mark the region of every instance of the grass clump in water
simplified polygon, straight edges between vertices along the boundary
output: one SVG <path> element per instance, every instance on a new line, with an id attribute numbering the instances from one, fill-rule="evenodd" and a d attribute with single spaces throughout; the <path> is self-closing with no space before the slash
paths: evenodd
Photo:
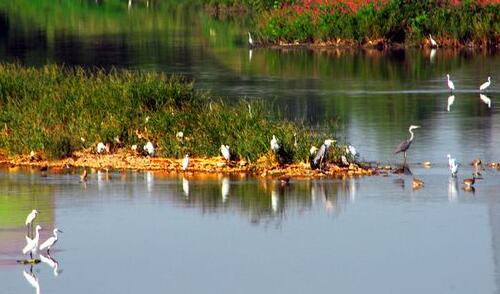
<path id="1" fill-rule="evenodd" d="M 61 158 L 69 156 L 75 151 L 95 147 L 98 142 L 110 144 L 111 150 L 118 148 L 129 148 L 133 144 L 137 144 L 139 149 L 149 140 L 153 143 L 159 156 L 180 158 L 186 154 L 203 157 L 220 155 L 220 144 L 228 144 L 233 158 L 253 161 L 270 151 L 269 143 L 272 135 L 276 135 L 287 154 L 282 161 L 286 163 L 307 159 L 311 143 L 317 143 L 325 138 L 298 124 L 271 116 L 270 105 L 260 100 L 241 100 L 230 104 L 205 92 L 194 90 L 193 83 L 181 77 L 162 74 L 114 70 L 108 72 L 101 70 L 88 71 L 78 67 L 47 66 L 40 68 L 26 67 L 15 64 L 0 64 L 0 148 L 12 154 L 26 154 L 33 150 L 39 151 L 49 158 Z M 178 132 L 183 132 L 183 138 L 178 137 Z M 297 145 L 293 135 L 297 133 Z"/>

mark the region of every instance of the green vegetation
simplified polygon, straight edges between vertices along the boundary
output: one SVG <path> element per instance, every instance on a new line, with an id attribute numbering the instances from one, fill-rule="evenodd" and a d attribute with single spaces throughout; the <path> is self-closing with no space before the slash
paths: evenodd
<path id="1" fill-rule="evenodd" d="M 112 150 L 118 148 L 129 148 L 133 144 L 144 145 L 149 139 L 157 148 L 157 154 L 167 157 L 181 157 L 187 153 L 197 156 L 218 156 L 220 144 L 229 144 L 234 157 L 253 161 L 269 151 L 269 143 L 273 134 L 279 138 L 284 151 L 279 158 L 282 163 L 303 160 L 307 158 L 310 145 L 320 143 L 327 135 L 311 131 L 298 124 L 283 120 L 271 115 L 271 105 L 259 100 L 248 101 L 243 99 L 231 104 L 207 93 L 194 90 L 193 83 L 176 76 L 168 77 L 162 74 L 112 70 L 108 72 L 101 70 L 87 71 L 81 68 L 70 68 L 55 66 L 46 66 L 40 69 L 10 64 L 0 64 L 0 148 L 14 154 L 26 154 L 33 150 L 38 150 L 53 158 L 69 157 L 74 151 L 95 146 L 99 142 L 109 143 Z M 184 137 L 181 141 L 175 135 L 182 130 Z M 294 132 L 298 137 L 298 145 L 294 147 Z M 331 153 L 336 159 L 340 155 L 339 151 Z"/>
<path id="2" fill-rule="evenodd" d="M 410 44 L 418 44 L 431 33 L 442 44 L 452 46 L 469 44 L 489 46 L 497 45 L 500 38 L 500 5 L 490 1 L 469 0 L 465 1 L 437 1 L 433 0 L 417 1 L 398 0 L 380 1 L 368 1 L 364 4 L 355 4 L 351 1 L 332 0 L 328 1 L 303 1 L 299 0 L 281 1 L 257 1 L 259 6 L 249 0 L 217 1 L 209 1 L 220 3 L 233 2 L 248 6 L 260 12 L 254 15 L 257 26 L 257 34 L 262 43 L 297 42 L 303 43 L 335 41 L 339 40 L 360 43 L 364 43 L 368 39 L 372 40 L 381 39 L 385 42 L 392 42 Z M 267 9 L 256 8 L 262 6 Z"/>

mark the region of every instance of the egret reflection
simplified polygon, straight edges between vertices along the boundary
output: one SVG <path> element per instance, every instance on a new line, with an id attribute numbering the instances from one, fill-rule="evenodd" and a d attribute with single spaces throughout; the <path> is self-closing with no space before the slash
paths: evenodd
<path id="1" fill-rule="evenodd" d="M 430 62 L 433 63 L 434 63 L 435 58 L 437 50 L 433 48 L 434 49 L 431 49 L 429 57 L 430 58 Z"/>
<path id="2" fill-rule="evenodd" d="M 29 272 L 28 273 L 25 269 L 23 272 L 23 275 L 27 282 L 34 288 L 35 288 L 35 293 L 39 294 L 40 292 L 40 288 L 39 281 L 35 274 L 32 271 L 32 265 Z"/>
<path id="3" fill-rule="evenodd" d="M 447 100 L 447 111 L 450 112 L 451 107 L 453 104 L 455 100 L 455 96 L 454 95 L 450 95 Z"/>
<path id="4" fill-rule="evenodd" d="M 147 171 L 144 176 L 146 183 L 147 192 L 151 193 L 153 189 L 154 183 L 154 176 L 152 172 L 151 171 Z"/>
<path id="5" fill-rule="evenodd" d="M 224 203 L 226 202 L 229 195 L 230 181 L 228 177 L 224 177 L 222 180 L 221 186 L 222 202 Z"/>
<path id="6" fill-rule="evenodd" d="M 480 94 L 480 100 L 485 103 L 488 107 L 489 108 L 491 108 L 491 99 L 485 95 L 484 94 Z"/>
<path id="7" fill-rule="evenodd" d="M 271 192 L 271 207 L 274 213 L 278 211 L 279 199 L 278 193 L 274 190 L 272 191 Z"/>
<path id="8" fill-rule="evenodd" d="M 184 176 L 182 179 L 182 186 L 183 192 L 186 198 L 190 197 L 189 196 L 189 182 Z"/>
<path id="9" fill-rule="evenodd" d="M 40 258 L 41 262 L 48 265 L 53 271 L 53 275 L 56 277 L 58 277 L 61 272 L 62 274 L 62 270 L 60 269 L 59 268 L 59 262 L 56 260 L 49 254 L 46 256 L 42 254 L 40 254 Z"/>
<path id="10" fill-rule="evenodd" d="M 456 177 L 451 177 L 448 184 L 448 198 L 449 202 L 455 202 L 457 198 L 458 194 L 458 181 Z"/>

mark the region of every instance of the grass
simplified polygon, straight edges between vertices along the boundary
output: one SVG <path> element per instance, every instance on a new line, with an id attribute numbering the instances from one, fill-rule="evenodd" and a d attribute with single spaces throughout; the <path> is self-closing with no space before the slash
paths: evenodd
<path id="1" fill-rule="evenodd" d="M 234 0 L 228 2 L 235 2 L 252 7 L 260 13 L 254 15 L 257 26 L 256 34 L 262 43 L 297 42 L 303 43 L 335 41 L 340 39 L 347 40 L 360 44 L 367 40 L 382 39 L 390 43 L 404 43 L 410 45 L 419 45 L 430 33 L 443 44 L 452 46 L 473 44 L 487 46 L 496 46 L 500 38 L 500 5 L 498 1 L 472 0 L 461 1 L 449 0 L 438 1 L 434 0 L 414 1 L 402 0 L 359 1 L 337 0 L 299 0 L 277 1 L 255 1 L 263 5 L 266 9 L 257 10 L 252 1 Z M 228 0 L 217 1 L 213 0 L 209 2 L 227 2 Z"/>
<path id="2" fill-rule="evenodd" d="M 163 74 L 116 70 L 106 71 L 98 69 L 88 70 L 51 65 L 40 68 L 26 67 L 16 64 L 0 64 L 0 148 L 12 155 L 28 153 L 32 150 L 38 151 L 50 158 L 62 158 L 71 156 L 74 151 L 95 147 L 99 141 L 111 145 L 111 150 L 118 148 L 127 148 L 136 143 L 141 148 L 149 139 L 156 147 L 158 155 L 173 158 L 180 158 L 188 153 L 194 156 L 218 156 L 220 144 L 228 144 L 234 158 L 255 161 L 261 156 L 269 153 L 269 143 L 273 134 L 278 137 L 283 148 L 281 163 L 301 161 L 307 159 L 311 144 L 318 144 L 333 133 L 331 127 L 322 132 L 310 130 L 301 124 L 281 119 L 272 112 L 273 106 L 261 100 L 240 100 L 229 103 L 209 93 L 195 90 L 193 82 L 178 76 L 167 76 Z M 336 148 L 331 157 L 338 160 L 343 148 Z M 184 137 L 181 141 L 175 135 L 182 130 Z M 294 147 L 294 133 L 298 134 L 298 144 Z"/>

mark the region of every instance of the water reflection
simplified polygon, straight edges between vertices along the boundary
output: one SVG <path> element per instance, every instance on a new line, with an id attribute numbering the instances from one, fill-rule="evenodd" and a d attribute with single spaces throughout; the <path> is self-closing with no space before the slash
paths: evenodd
<path id="1" fill-rule="evenodd" d="M 47 254 L 47 256 L 40 254 L 40 258 L 41 262 L 48 265 L 53 271 L 53 275 L 56 277 L 58 277 L 60 273 L 62 273 L 63 270 L 59 269 L 59 262 L 53 258 L 50 254 Z"/>
<path id="2" fill-rule="evenodd" d="M 26 280 L 35 290 L 36 294 L 40 294 L 40 288 L 39 281 L 35 274 L 33 272 L 33 265 L 32 267 L 31 265 L 30 270 L 28 273 L 25 269 L 23 272 L 23 275 Z"/>
<path id="3" fill-rule="evenodd" d="M 229 177 L 226 176 L 222 178 L 221 184 L 221 188 L 222 202 L 224 203 L 226 202 L 229 195 L 230 186 L 230 182 Z"/>
<path id="4" fill-rule="evenodd" d="M 484 94 L 480 94 L 480 100 L 485 103 L 488 107 L 489 108 L 491 108 L 491 99 L 485 95 Z"/>
<path id="5" fill-rule="evenodd" d="M 187 199 L 189 196 L 189 180 L 187 178 L 183 177 L 182 180 L 182 189 L 185 196 Z"/>
<path id="6" fill-rule="evenodd" d="M 455 95 L 450 95 L 447 100 L 447 111 L 450 112 L 450 109 L 453 104 L 455 100 Z"/>
<path id="7" fill-rule="evenodd" d="M 450 177 L 448 184 L 448 198 L 449 202 L 456 202 L 458 194 L 458 181 L 457 177 Z"/>

